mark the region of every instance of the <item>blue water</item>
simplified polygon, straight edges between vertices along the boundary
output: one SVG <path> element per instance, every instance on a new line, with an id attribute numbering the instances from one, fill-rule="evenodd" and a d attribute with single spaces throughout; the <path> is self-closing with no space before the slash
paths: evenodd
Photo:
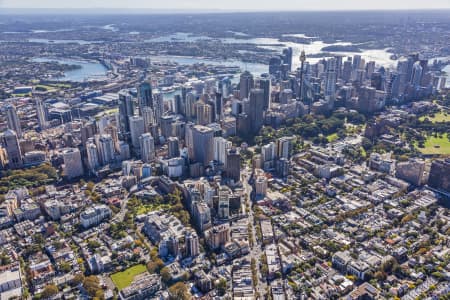
<path id="1" fill-rule="evenodd" d="M 66 71 L 64 77 L 55 79 L 57 81 L 66 81 L 81 82 L 92 79 L 105 79 L 108 69 L 99 62 L 70 59 L 65 59 L 43 58 L 35 58 L 31 61 L 38 62 L 46 62 L 55 61 L 61 64 L 80 65 L 81 69 Z"/>

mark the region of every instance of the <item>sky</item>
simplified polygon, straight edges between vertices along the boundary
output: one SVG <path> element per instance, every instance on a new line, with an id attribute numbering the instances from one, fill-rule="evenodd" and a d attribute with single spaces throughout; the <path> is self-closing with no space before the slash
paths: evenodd
<path id="1" fill-rule="evenodd" d="M 0 0 L 0 10 L 3 8 L 57 8 L 61 9 L 76 8 L 106 8 L 113 9 L 122 8 L 135 9 L 140 8 L 160 10 L 218 10 L 253 10 L 257 11 L 262 10 L 282 11 L 289 10 L 363 10 L 412 9 L 450 9 L 450 0 L 430 0 L 426 1 L 422 0 L 163 0 L 60 0 Z"/>

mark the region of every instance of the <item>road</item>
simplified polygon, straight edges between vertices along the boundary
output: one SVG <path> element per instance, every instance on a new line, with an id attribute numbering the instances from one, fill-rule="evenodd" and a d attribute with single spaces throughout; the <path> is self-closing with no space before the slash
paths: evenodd
<path id="1" fill-rule="evenodd" d="M 263 281 L 259 266 L 260 257 L 263 253 L 261 249 L 261 241 L 257 241 L 257 237 L 256 233 L 254 215 L 252 204 L 251 195 L 253 188 L 248 182 L 251 176 L 251 170 L 247 167 L 241 174 L 242 178 L 241 178 L 245 192 L 248 196 L 246 205 L 250 208 L 248 216 L 249 224 L 251 225 L 252 235 L 253 240 L 252 245 L 249 256 L 250 256 L 250 259 L 255 259 L 257 266 L 257 273 L 258 283 L 256 287 L 256 291 L 260 296 L 261 299 L 265 299 L 264 298 L 265 293 L 266 295 L 267 285 L 264 279 Z"/>

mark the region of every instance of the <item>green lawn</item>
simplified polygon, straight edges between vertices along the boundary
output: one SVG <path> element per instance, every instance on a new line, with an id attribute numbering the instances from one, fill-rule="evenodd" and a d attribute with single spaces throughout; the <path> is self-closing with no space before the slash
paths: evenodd
<path id="1" fill-rule="evenodd" d="M 129 286 L 132 282 L 135 276 L 143 273 L 147 271 L 146 266 L 142 264 L 138 265 L 133 266 L 122 272 L 118 272 L 111 275 L 111 279 L 119 291 Z"/>
<path id="2" fill-rule="evenodd" d="M 166 204 L 157 205 L 153 204 L 149 204 L 145 205 L 144 204 L 140 206 L 139 206 L 137 210 L 137 215 L 140 215 L 148 213 L 154 211 L 169 209 L 170 205 Z"/>
<path id="3" fill-rule="evenodd" d="M 441 137 L 437 137 L 431 136 L 427 137 L 424 148 L 421 148 L 417 147 L 417 148 L 422 154 L 431 155 L 450 155 L 450 142 L 446 133 Z"/>
<path id="4" fill-rule="evenodd" d="M 423 116 L 419 118 L 420 121 L 424 121 L 427 117 L 431 122 L 435 123 L 438 122 L 450 122 L 450 113 L 445 112 L 441 111 L 442 112 L 435 113 L 433 117 L 429 116 Z"/>
<path id="5" fill-rule="evenodd" d="M 331 134 L 326 137 L 329 143 L 330 141 L 330 143 L 338 139 L 338 137 L 337 133 L 332 133 L 334 134 Z"/>

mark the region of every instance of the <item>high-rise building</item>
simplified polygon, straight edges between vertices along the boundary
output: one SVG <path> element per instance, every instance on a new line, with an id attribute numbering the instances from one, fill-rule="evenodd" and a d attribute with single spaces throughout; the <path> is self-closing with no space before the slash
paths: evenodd
<path id="1" fill-rule="evenodd" d="M 225 170 L 227 177 L 235 181 L 235 182 L 239 182 L 240 180 L 240 155 L 239 151 L 235 148 L 231 149 L 227 150 L 226 162 L 226 166 Z"/>
<path id="2" fill-rule="evenodd" d="M 96 170 L 100 165 L 97 147 L 93 141 L 91 140 L 92 141 L 88 141 L 86 145 L 87 157 L 87 161 L 89 170 L 92 171 Z"/>
<path id="3" fill-rule="evenodd" d="M 155 157 L 154 140 L 150 133 L 144 133 L 139 138 L 140 142 L 141 158 L 143 162 L 148 163 L 154 160 Z"/>
<path id="4" fill-rule="evenodd" d="M 189 257 L 193 257 L 199 255 L 200 251 L 199 244 L 199 239 L 197 235 L 194 231 L 190 231 L 185 234 L 186 251 L 186 255 Z"/>
<path id="5" fill-rule="evenodd" d="M 196 107 L 197 123 L 199 125 L 207 125 L 213 122 L 213 113 L 212 106 L 202 101 L 196 103 Z"/>
<path id="6" fill-rule="evenodd" d="M 93 122 L 85 122 L 81 128 L 81 141 L 84 146 L 87 143 L 88 139 L 94 137 L 94 136 L 97 132 L 97 127 L 95 123 Z"/>
<path id="7" fill-rule="evenodd" d="M 155 90 L 153 94 L 153 109 L 156 123 L 159 124 L 160 124 L 160 120 L 164 113 L 164 102 L 163 95 L 159 90 Z"/>
<path id="8" fill-rule="evenodd" d="M 155 125 L 156 123 L 153 109 L 150 107 L 143 107 L 141 111 L 141 114 L 143 118 L 144 122 L 144 131 L 146 132 L 150 132 L 152 125 Z"/>
<path id="9" fill-rule="evenodd" d="M 194 157 L 190 158 L 196 162 L 202 163 L 205 167 L 208 163 L 214 159 L 214 146 L 213 142 L 214 134 L 214 130 L 208 127 L 200 125 L 196 125 L 192 127 L 192 144 L 188 145 L 188 147 L 193 149 L 189 152 L 192 152 L 193 156 Z"/>
<path id="10" fill-rule="evenodd" d="M 242 73 L 240 77 L 240 99 L 248 98 L 251 90 L 254 86 L 254 80 L 253 76 L 250 72 L 246 71 Z"/>
<path id="11" fill-rule="evenodd" d="M 46 114 L 46 112 L 43 101 L 40 99 L 36 99 L 36 113 L 39 125 L 39 126 L 41 129 L 42 130 L 47 129 L 48 125 Z"/>
<path id="12" fill-rule="evenodd" d="M 230 203 L 229 198 L 230 192 L 228 188 L 224 186 L 219 187 L 218 196 L 218 217 L 221 219 L 228 219 L 230 215 Z"/>
<path id="13" fill-rule="evenodd" d="M 277 140 L 277 157 L 280 158 L 284 158 L 289 159 L 292 148 L 293 137 L 283 137 Z"/>
<path id="14" fill-rule="evenodd" d="M 13 169 L 17 169 L 22 167 L 23 165 L 23 158 L 19 143 L 18 137 L 15 131 L 8 129 L 3 133 L 2 138 L 2 144 L 6 151 L 7 156 L 8 160 L 8 164 L 9 168 Z"/>
<path id="15" fill-rule="evenodd" d="M 185 116 L 188 121 L 192 121 L 194 118 L 196 113 L 195 108 L 196 97 L 194 93 L 190 92 L 188 92 L 186 96 L 185 109 Z"/>
<path id="16" fill-rule="evenodd" d="M 436 189 L 445 191 L 450 194 L 450 159 L 448 158 L 446 159 L 433 160 L 431 167 L 428 182 L 429 186 Z"/>
<path id="17" fill-rule="evenodd" d="M 342 79 L 345 81 L 343 82 L 348 82 L 351 80 L 352 72 L 352 63 L 351 58 L 348 58 L 343 64 Z"/>
<path id="18" fill-rule="evenodd" d="M 80 151 L 76 148 L 68 148 L 64 150 L 63 150 L 62 154 L 64 163 L 64 174 L 67 178 L 71 179 L 82 176 L 84 173 L 81 157 Z"/>
<path id="19" fill-rule="evenodd" d="M 257 134 L 262 127 L 263 123 L 264 111 L 264 93 L 262 89 L 251 89 L 250 94 L 249 101 L 250 107 L 249 112 L 245 111 L 250 117 L 251 130 L 253 134 Z"/>
<path id="20" fill-rule="evenodd" d="M 138 116 L 133 116 L 129 118 L 131 140 L 133 148 L 136 150 L 140 148 L 139 139 L 140 136 L 145 132 L 144 127 L 144 121 L 142 117 Z"/>
<path id="21" fill-rule="evenodd" d="M 336 58 L 332 57 L 334 58 L 330 58 L 327 62 L 327 67 L 325 85 L 325 89 L 324 94 L 326 101 L 331 100 L 331 101 L 335 100 L 336 84 L 337 77 L 336 70 Z"/>
<path id="22" fill-rule="evenodd" d="M 228 141 L 222 137 L 215 137 L 214 140 L 214 160 L 220 163 L 221 164 L 226 165 L 227 148 L 229 150 L 232 146 L 232 142 Z"/>
<path id="23" fill-rule="evenodd" d="M 130 132 L 129 118 L 133 116 L 134 114 L 134 101 L 132 96 L 128 90 L 123 90 L 119 92 L 119 128 L 121 133 L 124 134 Z"/>
<path id="24" fill-rule="evenodd" d="M 168 157 L 171 158 L 175 158 L 180 156 L 179 141 L 180 140 L 176 137 L 170 137 L 167 139 L 168 147 Z"/>
<path id="25" fill-rule="evenodd" d="M 230 241 L 230 226 L 227 224 L 221 224 L 223 225 L 216 226 L 210 229 L 206 232 L 205 233 L 205 238 L 207 243 L 211 249 L 217 249 Z"/>
<path id="26" fill-rule="evenodd" d="M 262 91 L 263 89 L 263 94 L 264 102 L 263 109 L 266 110 L 269 108 L 270 108 L 271 100 L 271 80 L 267 78 L 261 78 L 259 81 L 259 87 Z"/>
<path id="27" fill-rule="evenodd" d="M 165 115 L 161 117 L 160 121 L 161 135 L 167 138 L 173 135 L 173 127 L 172 125 L 175 121 L 175 116 L 173 115 Z"/>
<path id="28" fill-rule="evenodd" d="M 12 104 L 6 106 L 7 122 L 8 128 L 16 132 L 16 133 L 19 138 L 22 136 L 22 131 L 19 117 L 18 117 L 16 109 Z"/>
<path id="29" fill-rule="evenodd" d="M 112 136 L 108 134 L 102 134 L 98 139 L 97 147 L 99 155 L 100 160 L 102 165 L 105 165 L 110 163 L 114 160 L 115 156 L 115 151 L 114 142 Z"/>
<path id="30" fill-rule="evenodd" d="M 417 61 L 413 66 L 412 71 L 411 84 L 416 87 L 421 85 L 423 74 L 423 68 L 419 61 Z"/>
<path id="31" fill-rule="evenodd" d="M 141 116 L 143 115 L 143 111 L 144 107 L 153 107 L 152 91 L 152 87 L 150 82 L 143 82 L 138 86 L 137 90 L 138 94 L 138 98 L 139 112 Z"/>
<path id="32" fill-rule="evenodd" d="M 283 49 L 283 54 L 282 61 L 283 59 L 283 64 L 287 65 L 288 67 L 287 71 L 290 72 L 292 69 L 292 65 L 293 51 L 294 50 L 290 47 Z"/>

